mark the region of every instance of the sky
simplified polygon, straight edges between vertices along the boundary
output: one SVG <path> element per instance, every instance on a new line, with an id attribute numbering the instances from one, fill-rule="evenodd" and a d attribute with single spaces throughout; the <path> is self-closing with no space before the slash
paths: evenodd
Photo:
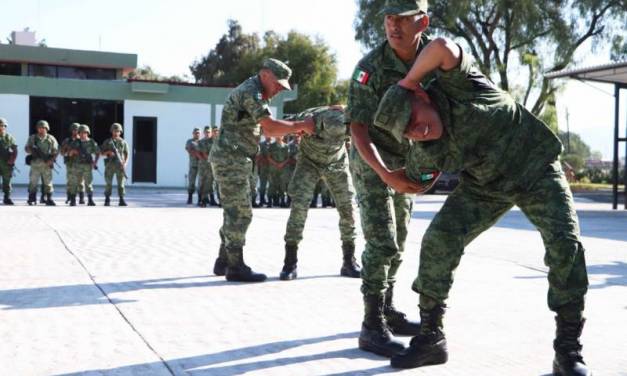
<path id="1" fill-rule="evenodd" d="M 2 15 L 0 25 L 0 38 L 4 44 L 11 32 L 29 27 L 36 32 L 38 40 L 44 39 L 49 47 L 131 53 L 137 54 L 139 66 L 149 65 L 158 73 L 164 75 L 190 75 L 188 67 L 194 61 L 207 53 L 227 30 L 227 19 L 237 19 L 246 33 L 258 32 L 261 36 L 265 30 L 273 30 L 283 35 L 291 30 L 322 38 L 330 47 L 338 62 L 338 75 L 340 79 L 349 79 L 356 63 L 366 51 L 354 39 L 353 25 L 357 8 L 355 0 L 319 0 L 315 1 L 293 0 L 124 0 L 0 0 Z M 613 133 L 614 115 L 613 86 L 600 84 L 585 84 L 570 80 L 557 98 L 560 129 L 566 129 L 566 109 L 568 109 L 570 131 L 579 133 L 592 149 L 602 152 L 605 160 L 613 156 Z M 577 66 L 590 66 L 609 62 L 608 53 L 591 53 L 588 45 L 577 56 Z M 625 136 L 627 101 L 627 91 L 622 91 L 620 115 L 621 137 Z M 622 145 L 621 156 L 626 153 Z"/>

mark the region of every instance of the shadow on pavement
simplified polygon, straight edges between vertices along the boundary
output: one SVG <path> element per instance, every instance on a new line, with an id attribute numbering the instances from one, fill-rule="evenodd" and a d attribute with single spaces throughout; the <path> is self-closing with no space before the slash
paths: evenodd
<path id="1" fill-rule="evenodd" d="M 589 287 L 589 289 L 599 289 L 616 286 L 627 286 L 627 263 L 621 261 L 617 261 L 610 264 L 588 265 L 587 267 L 588 275 L 602 275 L 606 276 L 604 282 L 596 284 L 592 283 Z M 546 279 L 546 274 L 541 276 L 518 276 L 514 279 Z M 595 277 L 598 279 L 602 277 Z"/>
<path id="2" fill-rule="evenodd" d="M 244 374 L 249 372 L 286 366 L 313 361 L 329 359 L 367 359 L 384 361 L 387 359 L 360 350 L 356 347 L 307 355 L 290 356 L 278 357 L 271 359 L 218 366 L 221 364 L 274 354 L 302 346 L 344 339 L 356 339 L 359 334 L 357 331 L 332 335 L 303 339 L 280 341 L 224 351 L 216 353 L 184 358 L 166 360 L 169 367 L 177 374 L 182 373 L 201 376 L 231 376 Z M 56 376 L 83 376 L 130 374 L 136 375 L 154 373 L 155 369 L 161 366 L 161 362 L 151 362 L 108 369 L 88 370 Z M 348 372 L 335 374 L 335 376 L 346 375 L 375 375 L 392 371 L 392 367 L 386 366 L 363 370 L 356 370 Z"/>

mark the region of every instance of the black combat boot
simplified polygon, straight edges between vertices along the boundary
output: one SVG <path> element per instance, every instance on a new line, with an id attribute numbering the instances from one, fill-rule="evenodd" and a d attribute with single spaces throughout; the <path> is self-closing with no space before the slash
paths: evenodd
<path id="1" fill-rule="evenodd" d="M 395 368 L 413 368 L 428 365 L 444 364 L 448 359 L 448 354 L 446 340 L 443 330 L 442 320 L 444 312 L 444 306 L 437 305 L 429 310 L 420 307 L 421 324 L 420 333 L 411 340 L 409 348 L 391 358 L 391 366 Z"/>
<path id="2" fill-rule="evenodd" d="M 387 326 L 383 315 L 384 299 L 383 295 L 367 294 L 363 296 L 365 313 L 360 334 L 358 341 L 359 348 L 363 350 L 387 357 L 391 357 L 405 349 L 405 347 L 403 343 L 393 338 Z"/>
<path id="3" fill-rule="evenodd" d="M 29 192 L 29 194 L 27 202 L 28 206 L 37 205 L 37 203 L 36 192 Z"/>
<path id="4" fill-rule="evenodd" d="M 353 242 L 343 242 L 342 246 L 343 256 L 343 262 L 340 273 L 342 276 L 354 278 L 359 278 L 361 275 L 361 269 L 354 256 L 355 250 L 355 246 Z"/>
<path id="5" fill-rule="evenodd" d="M 214 193 L 210 193 L 209 197 L 208 204 L 212 206 L 218 206 L 218 204 L 216 200 L 215 201 Z"/>
<path id="6" fill-rule="evenodd" d="M 40 196 L 40 204 L 44 204 L 46 203 L 45 194 L 43 193 L 43 189 L 42 187 L 42 192 Z"/>
<path id="7" fill-rule="evenodd" d="M 123 196 L 119 196 L 119 205 L 117 206 L 127 206 L 127 203 L 125 201 Z"/>
<path id="8" fill-rule="evenodd" d="M 317 208 L 317 206 L 318 194 L 314 194 L 314 195 L 311 202 L 309 207 L 312 208 Z"/>
<path id="9" fill-rule="evenodd" d="M 226 249 L 224 243 L 221 243 L 220 246 L 219 251 L 219 255 L 216 259 L 214 264 L 213 273 L 217 276 L 223 276 L 226 274 L 226 270 L 228 261 L 227 258 Z"/>
<path id="10" fill-rule="evenodd" d="M 65 204 L 69 204 L 71 197 L 70 193 L 68 191 L 66 194 L 66 199 Z"/>
<path id="11" fill-rule="evenodd" d="M 110 206 L 110 195 L 105 195 L 104 207 L 105 206 Z"/>
<path id="12" fill-rule="evenodd" d="M 85 197 L 84 192 L 79 192 L 79 204 L 83 205 L 84 203 L 85 205 L 84 195 Z"/>
<path id="13" fill-rule="evenodd" d="M 285 195 L 281 195 L 279 204 L 281 208 L 286 208 L 287 206 L 285 198 Z"/>
<path id="14" fill-rule="evenodd" d="M 256 201 L 256 195 L 252 195 L 251 198 L 251 204 L 253 208 L 259 208 L 260 206 Z"/>
<path id="15" fill-rule="evenodd" d="M 270 196 L 268 196 L 268 199 L 266 203 L 266 208 L 272 208 L 273 204 L 272 206 L 273 198 Z"/>
<path id="16" fill-rule="evenodd" d="M 52 199 L 52 195 L 51 193 L 47 193 L 46 196 L 45 205 L 48 206 L 56 206 L 56 204 Z"/>
<path id="17" fill-rule="evenodd" d="M 556 337 L 553 344 L 555 355 L 553 362 L 553 374 L 557 376 L 586 376 L 593 374 L 586 365 L 581 354 L 582 346 L 580 342 L 580 338 L 585 321 L 585 319 L 581 318 L 570 321 L 558 314 L 556 317 Z"/>
<path id="18" fill-rule="evenodd" d="M 281 281 L 282 280 L 292 280 L 297 278 L 297 254 L 298 246 L 294 244 L 289 244 L 285 243 L 285 252 L 284 265 L 279 277 Z"/>
<path id="19" fill-rule="evenodd" d="M 243 250 L 240 246 L 226 249 L 228 264 L 225 276 L 227 281 L 242 282 L 263 282 L 267 278 L 265 274 L 252 272 L 252 269 L 245 264 L 243 258 Z"/>
<path id="20" fill-rule="evenodd" d="M 192 192 L 188 192 L 188 194 L 187 205 L 191 205 L 193 200 L 193 190 Z"/>
<path id="21" fill-rule="evenodd" d="M 93 201 L 93 197 L 92 193 L 88 193 L 88 201 L 87 205 L 90 206 L 96 206 L 95 202 Z"/>
<path id="22" fill-rule="evenodd" d="M 413 336 L 420 334 L 420 321 L 411 320 L 407 319 L 406 314 L 397 310 L 393 303 L 393 292 L 394 286 L 389 286 L 384 296 L 385 298 L 384 315 L 389 328 L 394 335 Z"/>
<path id="23" fill-rule="evenodd" d="M 286 207 L 289 208 L 291 207 L 291 198 L 288 194 L 286 200 Z"/>
<path id="24" fill-rule="evenodd" d="M 77 205 L 76 200 L 76 196 L 75 194 L 71 194 L 69 198 L 70 202 L 69 200 L 69 205 L 71 206 L 75 206 Z"/>
<path id="25" fill-rule="evenodd" d="M 197 194 L 197 206 L 201 206 L 202 200 L 201 194 L 199 191 Z"/>
<path id="26" fill-rule="evenodd" d="M 6 205 L 14 205 L 14 203 L 11 199 L 10 197 L 10 193 L 4 193 L 3 204 Z"/>
<path id="27" fill-rule="evenodd" d="M 260 197 L 259 207 L 264 207 L 262 206 L 266 205 L 265 195 L 261 194 Z"/>

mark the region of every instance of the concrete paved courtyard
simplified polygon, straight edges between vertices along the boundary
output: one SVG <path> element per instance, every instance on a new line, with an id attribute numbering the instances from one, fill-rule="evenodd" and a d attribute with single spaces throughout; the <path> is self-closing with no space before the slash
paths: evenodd
<path id="1" fill-rule="evenodd" d="M 359 280 L 338 277 L 342 258 L 335 209 L 311 209 L 299 258 L 299 279 L 290 282 L 278 281 L 283 257 L 283 237 L 288 209 L 255 209 L 245 254 L 247 263 L 271 277 L 263 284 L 230 283 L 211 274 L 219 243 L 220 209 L 184 206 L 185 192 L 169 190 L 130 190 L 128 208 L 102 207 L 102 196 L 96 200 L 98 206 L 70 208 L 62 204 L 63 191 L 56 195 L 58 207 L 26 206 L 24 187 L 14 193 L 15 207 L 0 206 L 0 375 L 312 375 L 549 375 L 551 368 L 554 320 L 546 305 L 547 282 L 540 236 L 517 208 L 511 211 L 494 227 L 470 244 L 457 272 L 445 322 L 451 360 L 445 365 L 399 372 L 389 367 L 389 360 L 356 349 L 362 309 Z M 611 211 L 609 205 L 577 199 L 590 280 L 586 315 L 588 320 L 583 337 L 585 359 L 597 375 L 627 375 L 627 211 Z M 417 270 L 420 237 L 446 197 L 436 195 L 417 198 L 404 262 L 396 289 L 397 306 L 416 318 L 417 295 L 409 289 Z M 363 249 L 361 231 L 357 249 Z"/>

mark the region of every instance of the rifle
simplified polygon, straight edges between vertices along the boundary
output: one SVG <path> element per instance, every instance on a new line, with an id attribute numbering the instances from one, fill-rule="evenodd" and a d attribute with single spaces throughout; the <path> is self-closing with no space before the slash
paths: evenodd
<path id="1" fill-rule="evenodd" d="M 32 159 L 41 159 L 45 162 L 47 163 L 51 161 L 53 162 L 53 165 L 50 165 L 50 167 L 54 172 L 58 174 L 58 170 L 54 168 L 54 164 L 55 165 L 60 168 L 62 167 L 57 163 L 56 158 L 55 156 L 48 154 L 44 154 L 41 150 L 37 144 L 37 143 L 36 139 L 35 142 L 31 147 L 31 155 Z"/>
<path id="2" fill-rule="evenodd" d="M 114 155 L 122 170 L 125 178 L 128 179 L 128 177 L 125 170 L 125 166 L 123 162 L 122 161 L 121 155 L 115 144 L 114 140 L 112 138 L 111 143 L 111 145 L 113 149 Z"/>
<path id="3" fill-rule="evenodd" d="M 97 160 L 95 164 L 94 161 L 92 154 L 87 152 L 87 151 L 84 147 L 82 142 L 79 139 L 78 144 L 79 142 L 79 149 L 78 147 L 79 155 L 79 160 L 84 161 L 89 164 L 92 165 L 94 170 L 96 170 L 102 177 L 102 173 L 98 170 L 97 162 Z"/>

